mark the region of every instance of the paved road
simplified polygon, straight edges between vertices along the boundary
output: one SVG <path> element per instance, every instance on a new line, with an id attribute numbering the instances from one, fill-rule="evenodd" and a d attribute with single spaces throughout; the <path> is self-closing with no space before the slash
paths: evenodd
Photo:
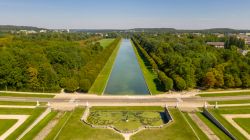
<path id="1" fill-rule="evenodd" d="M 234 100 L 250 100 L 250 96 L 248 95 L 244 96 L 237 96 L 217 97 L 195 97 L 181 98 L 177 98 L 159 97 L 149 96 L 141 98 L 137 97 L 139 98 L 134 97 L 132 98 L 128 96 L 122 97 L 107 96 L 103 97 L 104 96 L 87 97 L 75 98 L 77 97 L 67 98 L 44 98 L 24 97 L 0 97 L 0 101 L 15 101 L 34 102 L 38 101 L 41 102 L 49 102 L 53 103 L 53 102 L 57 103 L 64 102 L 69 102 L 73 100 L 73 102 L 90 102 L 96 103 L 100 102 L 113 103 L 155 103 L 174 102 L 180 102 L 179 100 L 183 101 L 184 102 L 196 102 L 215 101 Z"/>

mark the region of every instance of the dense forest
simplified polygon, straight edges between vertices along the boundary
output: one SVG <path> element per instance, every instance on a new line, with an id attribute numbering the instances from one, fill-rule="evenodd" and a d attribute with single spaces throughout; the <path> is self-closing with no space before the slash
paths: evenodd
<path id="1" fill-rule="evenodd" d="M 165 87 L 165 91 L 174 89 L 177 90 L 182 90 L 194 88 L 250 88 L 250 52 L 245 56 L 240 53 L 239 50 L 247 48 L 243 40 L 238 39 L 235 37 L 228 37 L 218 38 L 217 36 L 208 34 L 204 36 L 185 34 L 180 35 L 163 33 L 164 34 L 156 34 L 143 33 L 139 34 L 135 34 L 132 39 L 137 47 L 143 54 L 143 55 L 151 66 L 154 72 L 158 74 L 158 78 Z M 207 45 L 206 42 L 210 42 L 213 41 L 218 41 L 225 42 L 225 49 Z"/>
<path id="2" fill-rule="evenodd" d="M 103 48 L 98 41 L 102 37 L 95 35 L 91 35 L 83 33 L 42 33 L 44 34 L 24 35 L 6 35 L 0 37 L 0 89 L 28 91 L 40 91 L 53 92 L 58 91 L 62 88 L 69 92 L 79 91 L 86 92 L 90 87 L 106 62 L 119 41 L 117 38 L 110 46 Z"/>

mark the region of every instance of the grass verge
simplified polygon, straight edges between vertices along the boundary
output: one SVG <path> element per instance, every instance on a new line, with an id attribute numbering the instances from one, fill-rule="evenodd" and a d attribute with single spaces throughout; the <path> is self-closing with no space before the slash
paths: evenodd
<path id="1" fill-rule="evenodd" d="M 230 138 L 222 131 L 214 124 L 207 118 L 201 113 L 203 112 L 198 112 L 196 113 L 201 120 L 214 132 L 214 134 L 222 140 L 231 140 L 231 138 Z"/>
<path id="2" fill-rule="evenodd" d="M 120 41 L 115 49 L 112 53 L 109 59 L 102 70 L 97 77 L 95 81 L 91 87 L 89 91 L 89 93 L 94 94 L 96 94 L 101 95 L 104 91 L 106 85 L 109 77 L 111 73 L 113 65 L 115 61 L 117 55 L 118 49 L 119 51 L 121 41 Z"/>
<path id="3" fill-rule="evenodd" d="M 250 134 L 250 118 L 234 118 L 233 120 L 241 127 L 247 132 Z"/>
<path id="4" fill-rule="evenodd" d="M 0 101 L 0 105 L 12 105 L 27 106 L 34 106 L 38 103 L 34 102 L 24 102 L 10 101 Z M 39 102 L 40 105 L 46 105 L 46 103 L 44 102 Z"/>
<path id="5" fill-rule="evenodd" d="M 0 93 L 0 96 L 17 97 L 32 97 L 47 98 L 52 98 L 56 95 L 50 95 L 36 94 L 30 94 L 16 93 Z"/>
<path id="6" fill-rule="evenodd" d="M 245 108 L 249 108 L 248 109 L 244 109 L 244 107 L 242 108 L 243 107 L 236 107 L 232 108 L 234 107 L 227 108 L 229 107 L 222 109 L 224 108 L 214 109 L 209 109 L 209 112 L 228 130 L 238 139 L 243 139 L 241 140 L 247 139 L 239 132 L 240 131 L 236 129 L 236 128 L 232 126 L 232 124 L 227 121 L 222 115 L 223 114 L 239 114 L 250 113 L 250 105 L 249 107 L 245 107 Z"/>
<path id="7" fill-rule="evenodd" d="M 57 115 L 58 112 L 53 111 L 51 112 L 44 118 L 31 130 L 20 140 L 29 140 L 34 139 L 39 132 Z"/>
<path id="8" fill-rule="evenodd" d="M 18 121 L 14 119 L 0 119 L 0 136 L 3 134 L 11 127 Z"/>
<path id="9" fill-rule="evenodd" d="M 250 95 L 250 92 L 231 92 L 229 93 L 217 93 L 203 94 L 198 94 L 198 96 L 203 97 L 213 97 L 228 96 L 237 96 Z"/>
<path id="10" fill-rule="evenodd" d="M 250 100 L 231 100 L 229 101 L 218 101 L 217 100 L 217 104 L 245 104 L 250 103 Z M 216 101 L 211 101 L 207 102 L 210 104 L 214 104 L 215 106 L 216 102 Z"/>
<path id="11" fill-rule="evenodd" d="M 37 118 L 38 117 L 43 113 L 41 112 L 44 112 L 46 108 L 41 108 L 29 109 L 25 109 L 9 108 L 1 108 L 0 110 L 0 114 L 17 114 L 26 115 L 30 115 L 26 121 L 20 126 L 10 135 L 8 136 L 6 140 L 11 140 L 15 139 L 31 125 Z"/>
<path id="12" fill-rule="evenodd" d="M 59 119 L 58 123 L 54 126 L 50 133 L 46 136 L 45 140 L 54 140 L 60 132 L 60 131 L 63 127 L 66 122 L 67 124 L 67 121 L 70 117 L 71 116 L 71 112 L 63 112 L 65 113 L 58 118 Z"/>
<path id="13" fill-rule="evenodd" d="M 157 78 L 157 74 L 156 74 L 151 70 L 151 66 L 147 66 L 145 59 L 147 59 L 143 56 L 144 55 L 139 52 L 141 51 L 137 49 L 134 44 L 132 40 L 131 43 L 133 47 L 135 53 L 141 69 L 143 73 L 144 77 L 144 78 L 151 93 L 151 94 L 155 95 L 156 94 L 160 94 L 164 92 L 159 91 L 157 88 L 157 86 L 155 82 L 158 77 Z"/>
<path id="14" fill-rule="evenodd" d="M 209 140 L 209 139 L 205 134 L 199 127 L 191 118 L 188 114 L 189 113 L 183 112 L 183 114 L 186 118 L 189 123 L 192 127 L 196 133 L 198 135 L 199 139 L 204 140 Z"/>

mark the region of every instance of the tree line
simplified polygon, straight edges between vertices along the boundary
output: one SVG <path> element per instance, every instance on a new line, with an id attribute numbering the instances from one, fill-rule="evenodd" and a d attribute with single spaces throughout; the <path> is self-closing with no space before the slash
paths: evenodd
<path id="1" fill-rule="evenodd" d="M 157 69 L 158 78 L 164 86 L 166 91 L 174 89 L 177 90 L 182 90 L 196 88 L 246 88 L 250 87 L 250 55 L 249 53 L 245 56 L 238 51 L 238 48 L 247 47 L 242 42 L 242 40 L 232 37 L 217 38 L 217 36 L 208 34 L 203 36 L 188 34 L 183 34 L 181 35 L 164 33 L 162 34 L 138 33 L 139 34 L 134 34 L 133 39 L 136 45 L 144 55 L 146 57 L 153 69 Z M 225 46 L 225 49 L 222 49 L 207 45 L 206 43 L 211 41 L 223 41 L 228 47 Z"/>
<path id="2" fill-rule="evenodd" d="M 102 38 L 99 36 L 80 33 L 73 34 L 47 33 L 49 34 L 29 35 L 7 35 L 0 37 L 0 89 L 3 90 L 7 89 L 10 90 L 33 91 L 56 92 L 63 88 L 67 91 L 72 92 L 77 90 L 86 91 L 87 87 L 91 86 L 97 75 L 100 71 L 110 55 L 114 47 L 114 44 L 118 42 L 117 39 L 110 46 L 103 48 L 97 40 Z"/>

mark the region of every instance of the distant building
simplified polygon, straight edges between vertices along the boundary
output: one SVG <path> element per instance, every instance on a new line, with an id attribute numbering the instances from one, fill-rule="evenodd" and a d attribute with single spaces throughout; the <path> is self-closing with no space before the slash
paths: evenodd
<path id="1" fill-rule="evenodd" d="M 213 33 L 213 35 L 215 35 L 220 38 L 224 37 L 226 35 L 219 33 Z"/>
<path id="2" fill-rule="evenodd" d="M 95 33 L 95 34 L 100 36 L 103 37 L 104 36 L 103 33 Z"/>
<path id="3" fill-rule="evenodd" d="M 245 41 L 245 44 L 250 45 L 250 37 L 244 34 L 241 34 L 237 36 L 237 38 L 242 39 Z"/>
<path id="4" fill-rule="evenodd" d="M 37 32 L 33 30 L 19 30 L 17 33 L 31 34 L 36 34 Z"/>
<path id="5" fill-rule="evenodd" d="M 41 30 L 38 32 L 42 33 L 46 33 L 48 31 L 46 30 Z"/>
<path id="6" fill-rule="evenodd" d="M 245 35 L 250 36 L 250 33 L 246 33 Z"/>
<path id="7" fill-rule="evenodd" d="M 245 38 L 245 44 L 250 45 L 250 37 L 246 37 L 248 38 Z"/>
<path id="8" fill-rule="evenodd" d="M 208 42 L 205 44 L 216 47 L 217 48 L 224 48 L 225 43 L 223 42 Z"/>

